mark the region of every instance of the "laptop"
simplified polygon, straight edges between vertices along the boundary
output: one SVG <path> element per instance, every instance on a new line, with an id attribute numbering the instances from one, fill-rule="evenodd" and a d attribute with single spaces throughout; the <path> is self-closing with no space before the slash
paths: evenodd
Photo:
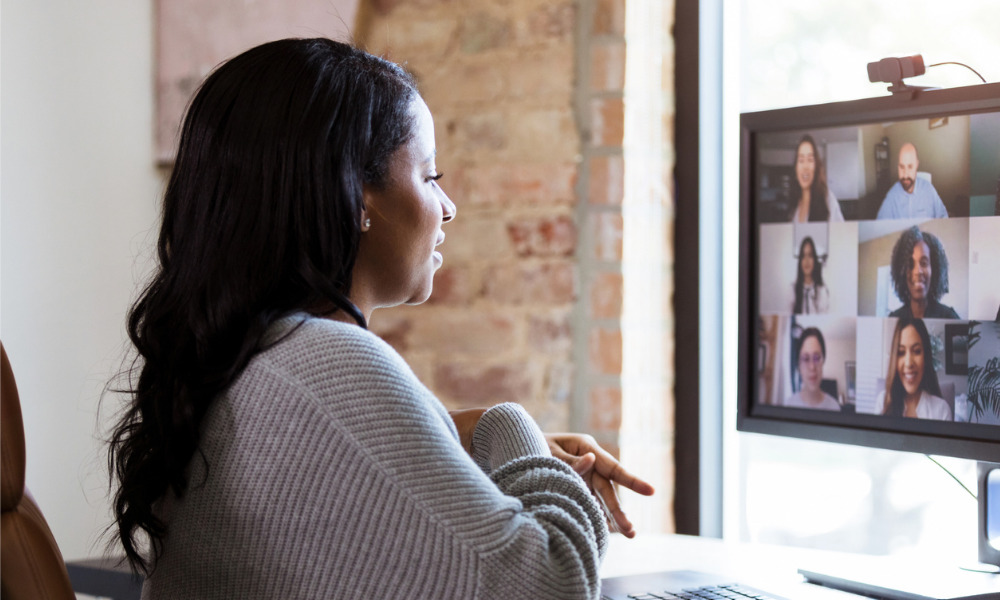
<path id="1" fill-rule="evenodd" d="M 679 570 L 627 576 L 603 579 L 601 600 L 742 600 L 786 600 L 786 599 L 749 586 L 742 585 L 732 580 L 721 576 L 686 570 Z"/>

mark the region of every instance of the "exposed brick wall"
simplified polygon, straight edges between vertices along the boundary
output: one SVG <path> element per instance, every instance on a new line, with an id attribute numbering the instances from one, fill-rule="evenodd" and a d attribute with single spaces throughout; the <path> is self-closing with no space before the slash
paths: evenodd
<path id="1" fill-rule="evenodd" d="M 546 430 L 568 430 L 573 396 L 573 314 L 581 293 L 577 260 L 579 234 L 576 213 L 581 140 L 574 109 L 577 3 L 572 0 L 517 0 L 466 2 L 443 0 L 401 0 L 386 13 L 368 9 L 356 38 L 368 49 L 402 63 L 416 75 L 423 95 L 435 118 L 439 169 L 445 174 L 441 184 L 458 206 L 456 220 L 445 226 L 444 265 L 436 276 L 433 298 L 423 306 L 377 311 L 371 327 L 403 353 L 422 379 L 450 407 L 482 405 L 508 400 L 523 403 Z"/>
<path id="2" fill-rule="evenodd" d="M 419 377 L 450 407 L 480 406 L 508 400 L 522 403 L 546 430 L 585 430 L 616 454 L 623 425 L 623 281 L 625 164 L 626 0 L 374 0 L 363 6 L 355 39 L 369 50 L 404 64 L 418 79 L 422 93 L 435 118 L 439 169 L 446 174 L 441 184 L 458 206 L 456 220 L 445 226 L 444 265 L 437 274 L 431 300 L 422 306 L 376 311 L 371 327 L 403 353 Z M 669 508 L 672 490 L 659 484 L 657 505 Z M 657 458 L 668 472 L 672 456 L 657 449 Z M 672 415 L 672 398 L 664 398 L 663 410 Z"/>

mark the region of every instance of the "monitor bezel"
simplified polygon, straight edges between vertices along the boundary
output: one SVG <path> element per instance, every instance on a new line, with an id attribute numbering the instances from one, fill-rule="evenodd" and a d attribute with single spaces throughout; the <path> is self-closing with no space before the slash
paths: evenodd
<path id="1" fill-rule="evenodd" d="M 746 113 L 740 115 L 739 284 L 737 430 L 742 431 L 926 454 L 944 455 L 976 460 L 996 460 L 1000 455 L 1000 427 L 966 424 L 982 434 L 973 439 L 937 432 L 920 431 L 918 427 L 910 431 L 874 426 L 878 418 L 855 421 L 850 424 L 818 423 L 793 412 L 777 414 L 765 407 L 753 407 L 753 389 L 757 384 L 754 367 L 759 339 L 755 324 L 759 316 L 758 299 L 758 280 L 752 275 L 758 271 L 759 258 L 756 252 L 759 228 L 754 226 L 756 208 L 754 201 L 755 136 L 764 133 L 856 125 L 872 123 L 1000 111 L 1000 83 L 937 90 L 924 90 L 911 97 L 898 95 Z"/>

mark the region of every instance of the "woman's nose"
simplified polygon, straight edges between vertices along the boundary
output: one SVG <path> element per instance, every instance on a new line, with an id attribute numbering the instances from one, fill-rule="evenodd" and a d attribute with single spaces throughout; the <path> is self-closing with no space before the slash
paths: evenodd
<path id="1" fill-rule="evenodd" d="M 446 193 L 442 190 L 441 192 L 442 200 L 441 199 L 443 210 L 442 217 L 442 221 L 446 223 L 454 219 L 456 215 L 457 209 L 456 205 L 452 202 Z"/>

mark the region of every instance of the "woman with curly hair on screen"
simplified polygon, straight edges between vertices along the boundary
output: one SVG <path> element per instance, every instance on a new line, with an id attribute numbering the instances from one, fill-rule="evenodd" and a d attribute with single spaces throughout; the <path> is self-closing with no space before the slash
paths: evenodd
<path id="1" fill-rule="evenodd" d="M 949 291 L 948 278 L 948 260 L 941 241 L 932 234 L 913 226 L 902 233 L 893 248 L 891 260 L 891 275 L 897 297 L 902 301 L 903 305 L 888 316 L 895 317 L 932 318 L 945 318 L 956 319 L 960 318 L 954 309 L 939 302 L 940 298 Z"/>
<path id="2" fill-rule="evenodd" d="M 922 320 L 903 316 L 897 321 L 892 339 L 885 386 L 876 399 L 876 412 L 889 416 L 952 421 L 953 417 L 952 409 L 942 397 L 937 375 L 933 367 L 929 332 Z"/>

